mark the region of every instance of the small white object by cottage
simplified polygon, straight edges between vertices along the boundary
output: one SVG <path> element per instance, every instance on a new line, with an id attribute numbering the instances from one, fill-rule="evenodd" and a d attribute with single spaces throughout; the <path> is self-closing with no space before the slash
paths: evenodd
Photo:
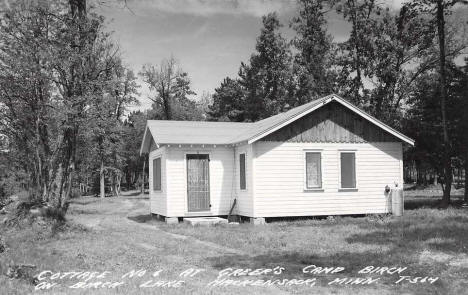
<path id="1" fill-rule="evenodd" d="M 148 120 L 140 153 L 149 153 L 149 180 L 151 212 L 172 221 L 179 217 L 210 216 L 228 215 L 232 208 L 233 214 L 250 217 L 253 222 L 263 222 L 265 217 L 336 215 L 384 213 L 391 212 L 391 203 L 384 187 L 403 186 L 403 161 L 402 144 L 415 145 L 413 140 L 388 126 L 336 95 L 329 95 L 285 112 L 254 123 Z"/>

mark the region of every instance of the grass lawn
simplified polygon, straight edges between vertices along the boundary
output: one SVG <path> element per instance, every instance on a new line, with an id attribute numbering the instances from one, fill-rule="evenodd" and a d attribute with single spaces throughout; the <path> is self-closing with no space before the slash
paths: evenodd
<path id="1" fill-rule="evenodd" d="M 6 242 L 7 250 L 0 254 L 0 294 L 230 294 L 464 294 L 468 294 L 468 210 L 455 207 L 447 210 L 434 210 L 431 192 L 411 191 L 407 200 L 408 209 L 402 218 L 390 216 L 347 217 L 275 221 L 263 226 L 254 226 L 247 224 L 206 227 L 192 227 L 184 224 L 168 225 L 150 218 L 148 199 L 140 195 L 129 195 L 118 198 L 101 199 L 86 197 L 74 200 L 68 215 L 66 224 L 55 228 L 37 222 L 13 228 L 0 227 L 1 238 Z M 103 278 L 93 278 L 87 282 L 124 282 L 121 286 L 110 289 L 108 283 L 104 288 L 76 289 L 69 287 L 87 278 L 85 273 L 82 277 L 51 279 L 51 273 L 46 273 L 40 282 L 59 283 L 48 290 L 34 290 L 34 285 L 26 279 L 10 279 L 5 274 L 10 264 L 31 264 L 37 266 L 31 272 L 34 276 L 49 269 L 52 273 L 73 271 L 104 272 Z M 208 286 L 224 269 L 273 269 L 281 266 L 281 274 L 268 274 L 249 276 L 233 276 L 226 278 L 239 281 L 264 279 L 315 280 L 314 286 Z M 399 274 L 357 273 L 366 266 L 383 267 L 408 267 Z M 336 274 L 317 274 L 303 273 L 303 269 L 310 265 L 321 267 L 344 267 Z M 360 285 L 329 283 L 335 279 L 362 278 L 379 278 L 375 283 Z M 407 280 L 396 283 L 402 276 L 439 278 L 436 282 L 413 283 Z M 172 281 L 173 286 L 140 286 L 147 281 Z M 179 274 L 190 268 L 204 270 L 193 276 L 183 277 Z M 122 276 L 132 270 L 147 270 L 131 278 Z M 174 281 L 183 281 L 178 288 Z M 429 204 L 429 208 L 420 208 L 425 204 Z"/>

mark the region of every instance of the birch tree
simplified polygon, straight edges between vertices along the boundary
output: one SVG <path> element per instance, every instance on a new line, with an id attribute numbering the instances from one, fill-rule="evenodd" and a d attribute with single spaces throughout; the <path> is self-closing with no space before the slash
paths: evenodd
<path id="1" fill-rule="evenodd" d="M 32 201 L 45 202 L 63 212 L 67 210 L 69 197 L 76 178 L 78 138 L 88 117 L 91 102 L 106 93 L 106 87 L 110 82 L 107 73 L 116 66 L 117 47 L 110 41 L 109 34 L 104 32 L 103 27 L 104 18 L 86 8 L 86 2 L 81 0 L 51 2 L 41 1 L 18 1 L 10 3 L 10 8 L 3 11 L 0 23 L 0 64 L 0 109 L 2 113 L 1 130 L 13 143 L 18 154 L 22 155 L 22 164 L 29 176 L 29 190 Z"/>

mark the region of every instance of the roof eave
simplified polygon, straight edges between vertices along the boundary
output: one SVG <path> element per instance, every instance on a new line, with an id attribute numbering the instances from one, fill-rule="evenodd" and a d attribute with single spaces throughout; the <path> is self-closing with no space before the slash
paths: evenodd
<path id="1" fill-rule="evenodd" d="M 149 130 L 148 123 L 147 123 L 145 127 L 145 129 L 142 142 L 140 148 L 140 155 L 141 157 L 144 153 L 147 153 L 147 151 L 145 152 L 146 148 L 146 144 L 148 131 Z M 151 135 L 151 132 L 150 133 Z"/>

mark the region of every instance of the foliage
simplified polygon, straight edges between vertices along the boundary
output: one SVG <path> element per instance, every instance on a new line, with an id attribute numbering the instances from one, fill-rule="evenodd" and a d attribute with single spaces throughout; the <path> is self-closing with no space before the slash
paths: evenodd
<path id="1" fill-rule="evenodd" d="M 153 119 L 180 120 L 201 120 L 201 113 L 196 112 L 197 108 L 195 102 L 188 97 L 196 94 L 191 88 L 191 82 L 188 74 L 181 69 L 174 57 L 169 59 L 165 59 L 160 63 L 159 67 L 150 64 L 144 65 L 139 74 L 152 92 L 154 96 L 148 97 L 154 102 L 152 107 L 154 112 Z"/>
<path id="2" fill-rule="evenodd" d="M 123 81 L 131 82 L 130 73 L 123 70 L 119 59 L 117 46 L 111 42 L 109 34 L 103 30 L 104 18 L 87 9 L 84 0 L 67 2 L 23 1 L 16 1 L 3 11 L 0 32 L 0 61 L 3 66 L 0 70 L 0 89 L 1 133 L 7 136 L 18 165 L 22 167 L 28 176 L 28 187 L 32 200 L 49 202 L 52 206 L 66 210 L 69 196 L 76 180 L 76 175 L 80 164 L 77 155 L 85 137 L 84 131 L 98 109 L 102 110 L 111 103 L 108 97 L 113 97 L 118 105 L 113 111 L 121 115 L 123 110 L 123 105 L 133 98 L 124 91 L 130 86 Z"/>
<path id="3" fill-rule="evenodd" d="M 240 122 L 246 120 L 244 112 L 245 110 L 245 101 L 244 90 L 238 80 L 236 80 L 226 77 L 219 87 L 215 89 L 213 96 L 213 103 L 209 107 L 208 115 L 210 119 L 222 121 L 233 121 Z"/>
<path id="4" fill-rule="evenodd" d="M 129 106 L 136 104 L 139 96 L 137 76 L 125 67 L 118 48 L 105 29 L 105 19 L 83 0 L 41 1 L 15 0 L 1 11 L 0 26 L 0 198 L 27 189 L 32 202 L 46 202 L 54 207 L 64 209 L 71 195 L 101 191 L 102 196 L 108 186 L 115 193 L 119 192 L 121 183 L 130 190 L 145 180 L 145 157 L 138 154 L 147 119 L 188 120 L 209 120 L 251 122 L 271 116 L 333 92 L 338 93 L 392 127 L 402 129 L 416 140 L 416 147 L 406 149 L 405 163 L 436 172 L 449 196 L 452 167 L 468 169 L 467 106 L 467 70 L 456 65 L 454 61 L 467 46 L 467 37 L 462 29 L 466 19 L 453 19 L 450 13 L 465 0 L 416 0 L 407 3 L 397 10 L 390 9 L 383 3 L 373 0 L 297 0 L 297 14 L 290 20 L 291 40 L 285 39 L 284 28 L 275 12 L 262 16 L 262 25 L 253 52 L 247 61 L 241 63 L 237 77 L 226 77 L 212 94 L 204 93 L 196 99 L 189 75 L 174 57 L 162 60 L 158 65 L 145 64 L 138 75 L 149 88 L 153 107 L 145 111 L 129 112 Z M 344 40 L 332 40 L 327 21 L 331 13 L 349 23 L 350 33 Z"/>
<path id="5" fill-rule="evenodd" d="M 291 96 L 293 91 L 292 76 L 292 57 L 289 45 L 287 41 L 278 30 L 282 27 L 275 12 L 262 17 L 263 26 L 256 43 L 256 52 L 252 54 L 248 63 L 242 62 L 239 71 L 239 78 L 235 80 L 228 78 L 224 79 L 220 87 L 217 88 L 213 97 L 213 104 L 210 110 L 210 116 L 214 119 L 241 121 L 254 121 L 268 117 L 289 108 L 292 101 Z"/>
<path id="6" fill-rule="evenodd" d="M 447 77 L 446 67 L 468 47 L 468 37 L 463 29 L 467 19 L 450 19 L 452 8 L 468 1 L 419 0 L 406 3 L 398 10 L 391 10 L 383 3 L 372 0 L 362 0 L 307 1 L 297 0 L 298 12 L 289 25 L 296 32 L 290 41 L 291 49 L 280 33 L 281 26 L 275 14 L 263 16 L 263 26 L 257 39 L 256 48 L 248 63 L 241 63 L 238 79 L 226 78 L 215 91 L 209 113 L 210 120 L 256 121 L 333 92 L 337 93 L 394 128 L 405 129 L 407 134 L 416 138 L 416 147 L 405 153 L 406 162 L 420 168 L 436 171 L 445 189 L 444 201 L 450 193 L 452 166 L 459 162 L 467 163 L 466 141 L 462 140 L 465 126 L 463 115 L 466 98 L 466 88 L 461 87 L 467 76 L 451 66 L 451 77 Z M 327 15 L 331 12 L 337 14 L 350 24 L 350 32 L 347 39 L 337 42 L 332 39 L 327 27 Z"/>
<path id="7" fill-rule="evenodd" d="M 327 30 L 326 9 L 333 5 L 330 1 L 318 0 L 311 1 L 305 0 L 298 0 L 298 16 L 293 18 L 290 25 L 294 30 L 296 34 L 291 41 L 297 52 L 294 56 L 294 61 L 293 68 L 295 83 L 295 91 L 291 105 L 295 106 L 303 104 L 309 101 L 329 94 L 336 91 L 336 73 L 333 66 L 335 55 L 335 45 L 331 36 Z"/>

